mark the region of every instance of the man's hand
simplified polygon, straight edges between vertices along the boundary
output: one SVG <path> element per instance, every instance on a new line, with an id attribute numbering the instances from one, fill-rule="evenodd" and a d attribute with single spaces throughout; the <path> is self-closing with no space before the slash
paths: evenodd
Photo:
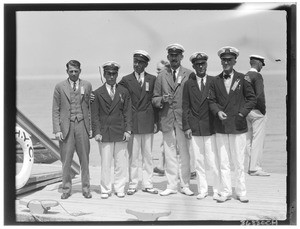
<path id="1" fill-rule="evenodd" d="M 158 132 L 159 130 L 158 131 L 158 126 L 155 122 L 154 127 L 154 134 Z"/>
<path id="2" fill-rule="evenodd" d="M 126 132 L 124 132 L 123 139 L 123 141 L 127 142 L 127 140 L 128 142 L 131 135 L 130 133 Z"/>
<path id="3" fill-rule="evenodd" d="M 184 132 L 185 136 L 187 139 L 191 139 L 192 135 L 192 133 L 191 129 L 189 129 Z"/>
<path id="4" fill-rule="evenodd" d="M 102 142 L 102 135 L 98 134 L 95 136 L 95 141 L 100 142 Z"/>
<path id="5" fill-rule="evenodd" d="M 58 132 L 55 134 L 55 138 L 60 141 L 63 141 L 64 140 L 62 132 Z"/>
<path id="6" fill-rule="evenodd" d="M 226 112 L 225 114 L 223 111 L 219 111 L 218 114 L 219 119 L 222 120 L 228 119 L 227 118 Z"/>
<path id="7" fill-rule="evenodd" d="M 164 103 L 169 101 L 170 95 L 168 94 L 164 94 L 162 98 L 162 102 L 164 102 Z"/>
<path id="8" fill-rule="evenodd" d="M 95 100 L 95 96 L 91 91 L 90 98 L 90 103 L 93 103 Z"/>
<path id="9" fill-rule="evenodd" d="M 89 138 L 91 139 L 93 136 L 92 137 L 93 133 L 91 129 L 89 132 Z"/>

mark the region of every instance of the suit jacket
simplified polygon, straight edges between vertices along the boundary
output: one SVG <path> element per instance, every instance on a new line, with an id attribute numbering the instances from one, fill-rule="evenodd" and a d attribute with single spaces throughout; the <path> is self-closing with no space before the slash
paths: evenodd
<path id="1" fill-rule="evenodd" d="M 106 84 L 105 84 L 94 91 L 95 100 L 92 104 L 92 120 L 93 136 L 98 134 L 102 135 L 102 142 L 119 142 L 123 141 L 124 132 L 128 131 L 132 131 L 132 123 L 131 100 L 127 89 L 120 85 L 116 86 L 115 94 L 113 101 L 110 97 L 106 88 Z"/>
<path id="2" fill-rule="evenodd" d="M 256 96 L 257 102 L 257 103 L 254 109 L 258 109 L 264 116 L 266 113 L 266 106 L 264 88 L 263 78 L 262 75 L 258 72 L 252 71 L 248 71 L 250 72 L 246 73 L 245 79 L 249 81 L 254 90 Z"/>
<path id="3" fill-rule="evenodd" d="M 159 109 L 159 129 L 163 132 L 168 132 L 173 130 L 175 119 L 182 130 L 182 97 L 183 87 L 185 83 L 188 79 L 192 71 L 181 66 L 179 71 L 176 83 L 175 81 L 174 83 L 172 74 L 170 70 L 165 70 L 160 73 L 157 78 L 155 83 L 154 92 L 152 100 L 153 105 Z M 170 94 L 171 98 L 169 102 L 163 103 L 162 100 L 164 94 Z M 181 82 L 178 84 L 178 78 L 181 78 Z"/>
<path id="4" fill-rule="evenodd" d="M 124 86 L 129 92 L 131 98 L 132 106 L 132 116 L 133 128 L 132 130 L 134 134 L 144 134 L 153 133 L 154 129 L 154 123 L 157 122 L 157 116 L 154 111 L 152 104 L 153 91 L 156 78 L 154 75 L 149 74 L 145 72 L 143 85 L 141 87 L 136 78 L 134 72 L 130 74 L 125 76 L 124 76 L 118 84 Z"/>
<path id="5" fill-rule="evenodd" d="M 223 73 L 219 74 L 212 83 L 210 88 L 209 95 L 209 105 L 212 112 L 215 117 L 214 121 L 214 125 L 216 133 L 231 134 L 238 134 L 247 132 L 247 126 L 246 117 L 251 110 L 256 104 L 256 100 L 254 92 L 249 82 L 244 79 L 244 74 L 234 71 L 234 74 L 229 94 L 228 95 L 224 84 Z M 227 114 L 227 119 L 222 121 L 219 118 L 217 114 L 220 110 Z M 242 117 L 237 113 L 241 113 L 244 117 Z"/>
<path id="6" fill-rule="evenodd" d="M 192 73 L 189 80 L 184 84 L 182 103 L 182 108 L 183 112 L 182 117 L 183 130 L 185 131 L 189 129 L 193 130 L 192 131 L 192 135 L 197 136 L 209 136 L 214 134 L 214 129 L 213 125 L 214 117 L 209 108 L 208 98 L 208 93 L 211 83 L 215 78 L 207 75 L 206 79 L 206 83 L 203 91 L 200 91 L 195 73 Z"/>
<path id="7" fill-rule="evenodd" d="M 65 139 L 69 131 L 71 114 L 70 109 L 70 92 L 71 88 L 68 80 L 64 80 L 56 85 L 54 92 L 53 99 L 52 115 L 53 129 L 53 133 L 62 132 Z M 90 121 L 90 94 L 92 90 L 92 86 L 91 86 L 90 82 L 83 80 L 79 79 L 79 89 L 81 92 L 81 108 L 83 113 L 85 128 L 88 134 L 89 134 L 91 122 Z"/>

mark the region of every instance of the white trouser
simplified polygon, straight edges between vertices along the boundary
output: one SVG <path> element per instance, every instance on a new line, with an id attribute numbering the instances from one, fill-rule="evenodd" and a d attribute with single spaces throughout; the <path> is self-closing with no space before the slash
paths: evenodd
<path id="1" fill-rule="evenodd" d="M 216 133 L 216 142 L 218 154 L 220 169 L 220 182 L 221 180 L 220 189 L 220 194 L 223 196 L 228 196 L 232 194 L 231 176 L 230 159 L 232 160 L 235 168 L 235 191 L 238 196 L 245 196 L 246 194 L 245 174 L 244 169 L 244 163 L 246 144 L 246 133 L 240 134 L 222 134 Z"/>
<path id="2" fill-rule="evenodd" d="M 196 163 L 194 149 L 193 144 L 192 146 L 191 141 L 188 140 L 188 145 L 190 157 L 190 170 L 191 172 L 195 172 L 196 170 Z"/>
<path id="3" fill-rule="evenodd" d="M 218 159 L 216 145 L 215 135 L 210 136 L 192 136 L 190 142 L 193 149 L 195 160 L 195 167 L 197 175 L 197 179 L 198 189 L 199 194 L 204 194 L 208 193 L 207 172 L 210 171 L 212 175 L 212 179 L 213 191 L 214 193 L 218 193 L 219 185 L 220 181 L 219 170 Z"/>
<path id="4" fill-rule="evenodd" d="M 129 157 L 129 188 L 137 189 L 139 178 L 138 174 L 139 162 L 139 156 L 141 153 L 142 159 L 142 179 L 143 187 L 146 188 L 153 188 L 153 184 L 152 180 L 153 174 L 152 148 L 153 134 L 136 134 L 132 135 L 128 143 Z"/>
<path id="5" fill-rule="evenodd" d="M 113 158 L 114 160 L 114 188 L 115 192 L 119 193 L 120 192 L 124 192 L 126 182 L 127 172 L 127 142 L 108 142 L 103 143 L 98 143 L 100 151 L 101 159 L 101 179 L 100 183 L 101 193 L 112 193 L 112 176 L 111 171 Z"/>
<path id="6" fill-rule="evenodd" d="M 163 136 L 165 155 L 165 172 L 167 179 L 167 189 L 177 190 L 178 178 L 178 172 L 180 179 L 181 187 L 188 187 L 190 179 L 190 158 L 187 140 L 185 137 L 184 133 L 180 128 L 177 122 L 175 120 L 174 126 L 174 130 L 167 132 L 163 132 Z M 179 154 L 179 164 L 178 166 L 177 153 L 176 147 L 178 147 Z M 180 165 L 180 170 L 179 168 Z"/>
<path id="7" fill-rule="evenodd" d="M 255 171 L 262 170 L 262 159 L 264 143 L 266 132 L 266 128 L 267 116 L 262 114 L 259 110 L 255 109 L 254 109 L 246 117 L 248 125 L 247 142 L 247 154 L 249 158 L 249 171 Z"/>

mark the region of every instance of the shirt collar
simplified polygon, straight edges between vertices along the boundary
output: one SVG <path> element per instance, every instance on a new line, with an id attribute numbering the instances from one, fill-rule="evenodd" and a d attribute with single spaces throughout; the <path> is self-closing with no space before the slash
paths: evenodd
<path id="1" fill-rule="evenodd" d="M 105 82 L 107 90 L 109 90 L 110 91 L 112 87 L 114 90 L 116 86 L 116 84 L 115 84 L 111 87 L 111 85 L 110 85 L 106 83 Z"/>
<path id="2" fill-rule="evenodd" d="M 140 73 L 140 75 L 136 72 L 134 72 L 136 79 L 139 80 L 139 76 L 142 80 L 144 78 L 145 72 Z"/>
<path id="3" fill-rule="evenodd" d="M 71 86 L 73 87 L 74 81 L 72 81 L 69 77 L 68 80 Z M 75 80 L 76 86 L 79 85 L 79 78 L 76 82 Z"/>
<path id="4" fill-rule="evenodd" d="M 233 75 L 234 75 L 234 71 L 233 71 L 229 74 L 230 78 L 228 79 L 232 79 Z M 226 75 L 226 73 L 224 71 L 222 76 Z M 224 79 L 225 79 L 225 78 L 224 77 Z"/>
<path id="5" fill-rule="evenodd" d="M 251 71 L 258 72 L 257 69 L 253 68 L 252 68 L 248 71 Z"/>

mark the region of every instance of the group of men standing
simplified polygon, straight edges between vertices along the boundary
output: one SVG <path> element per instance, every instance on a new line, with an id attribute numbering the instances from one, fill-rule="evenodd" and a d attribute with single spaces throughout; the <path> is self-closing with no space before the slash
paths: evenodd
<path id="1" fill-rule="evenodd" d="M 264 58 L 256 55 L 250 56 L 251 70 L 245 75 L 232 69 L 240 52 L 235 48 L 227 46 L 218 51 L 223 69 L 222 73 L 215 77 L 206 75 L 208 55 L 203 52 L 196 52 L 190 58 L 194 71 L 181 66 L 184 50 L 181 44 L 172 44 L 166 47 L 170 67 L 160 72 L 157 77 L 146 72 L 150 56 L 145 50 L 136 50 L 133 55 L 133 73 L 124 76 L 117 85 L 116 81 L 120 65 L 113 60 L 102 65 L 106 83 L 93 92 L 90 83 L 79 79 L 80 65 L 78 61 L 67 62 L 67 71 L 69 78 L 55 87 L 53 103 L 53 126 L 56 137 L 59 141 L 63 168 L 62 199 L 68 199 L 71 194 L 71 182 L 70 169 L 74 151 L 78 154 L 81 166 L 82 192 L 85 198 L 91 198 L 89 179 L 89 137 L 94 137 L 98 143 L 101 157 L 101 176 L 100 180 L 101 198 L 106 199 L 114 192 L 120 198 L 138 192 L 140 154 L 142 158 L 142 191 L 152 194 L 159 193 L 153 186 L 153 163 L 152 156 L 153 136 L 158 130 L 162 131 L 165 160 L 165 173 L 167 180 L 167 188 L 159 194 L 165 196 L 177 193 L 179 184 L 181 193 L 190 196 L 195 195 L 190 189 L 190 153 L 194 154 L 198 188 L 197 199 L 204 199 L 208 194 L 207 170 L 212 171 L 213 199 L 223 203 L 232 197 L 231 173 L 230 163 L 234 164 L 236 179 L 236 196 L 243 204 L 247 202 L 244 166 L 246 147 L 250 156 L 249 175 L 265 176 L 270 175 L 262 170 L 260 163 L 263 147 L 265 123 L 265 103 L 262 77 L 259 72 L 264 64 Z M 114 183 L 112 186 L 111 165 L 114 160 Z M 129 169 L 129 187 L 125 193 L 125 187 Z M 91 92 L 95 97 L 90 101 Z M 248 132 L 248 124 L 252 133 Z M 127 159 L 127 151 L 129 156 L 129 163 Z"/>

